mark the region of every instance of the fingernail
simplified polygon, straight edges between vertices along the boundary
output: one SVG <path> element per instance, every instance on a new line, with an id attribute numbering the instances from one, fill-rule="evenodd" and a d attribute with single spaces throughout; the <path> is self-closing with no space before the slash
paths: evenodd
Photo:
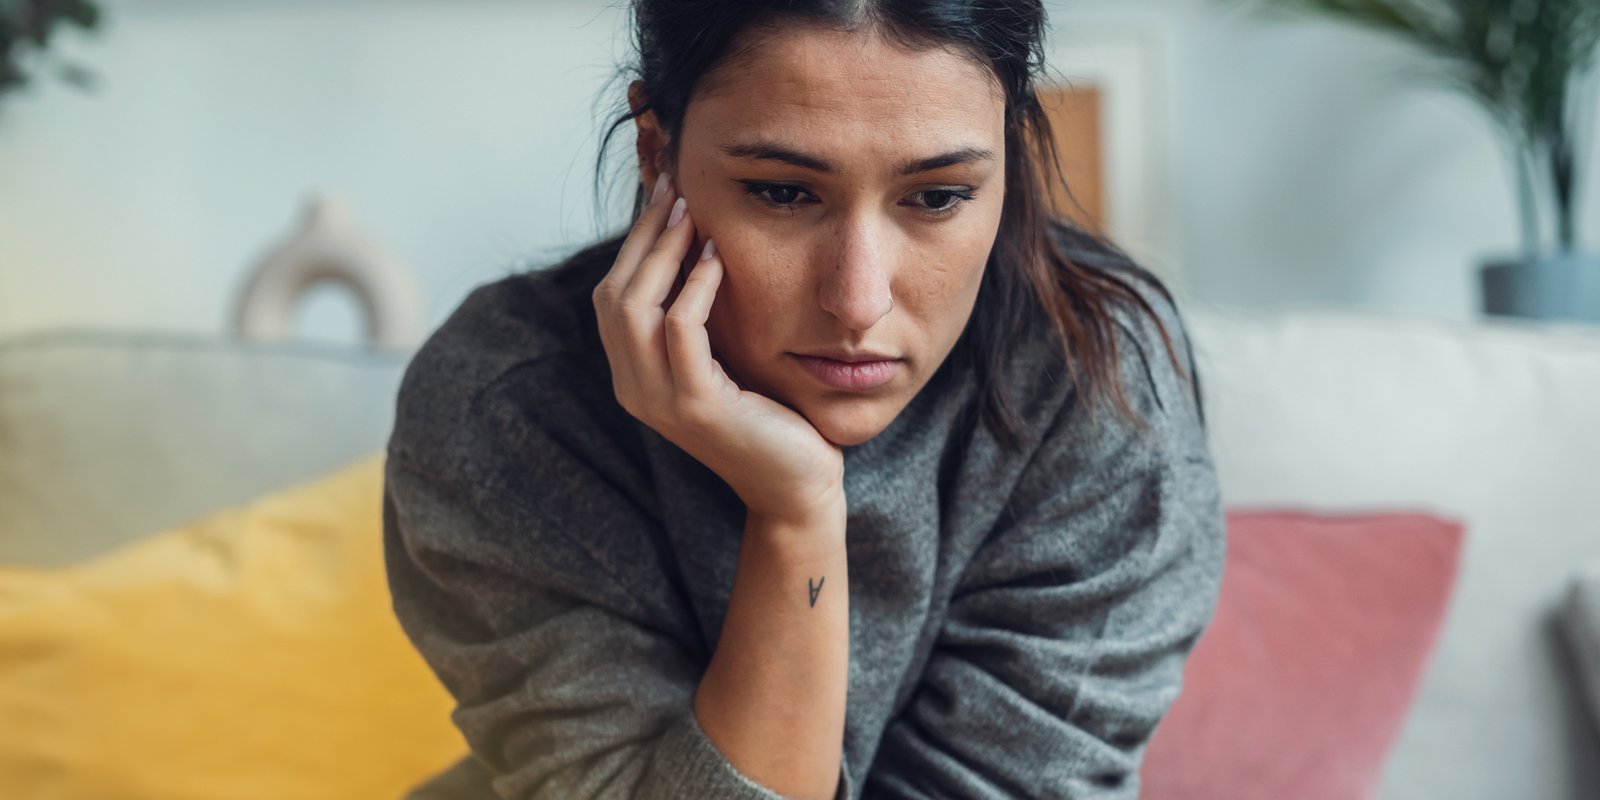
<path id="1" fill-rule="evenodd" d="M 669 183 L 669 176 L 665 173 L 660 173 L 652 194 L 651 203 L 653 204 L 659 201 L 666 194 Z"/>
<path id="2" fill-rule="evenodd" d="M 678 224 L 684 215 L 686 203 L 684 198 L 680 196 L 673 205 L 669 218 L 667 227 L 670 229 Z"/>
<path id="3" fill-rule="evenodd" d="M 711 259 L 715 254 L 715 248 L 713 240 L 707 239 L 700 258 L 703 261 Z"/>

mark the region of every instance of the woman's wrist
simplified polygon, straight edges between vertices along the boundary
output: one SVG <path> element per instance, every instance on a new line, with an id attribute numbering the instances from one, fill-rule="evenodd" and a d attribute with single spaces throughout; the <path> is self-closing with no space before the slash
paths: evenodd
<path id="1" fill-rule="evenodd" d="M 809 569 L 817 565 L 833 565 L 846 549 L 846 512 L 841 499 L 835 508 L 816 508 L 804 514 L 776 517 L 752 512 L 748 513 L 744 530 L 744 539 L 747 547 L 755 547 L 789 568 Z"/>
<path id="2" fill-rule="evenodd" d="M 846 499 L 841 480 L 839 485 L 809 497 L 784 503 L 778 507 L 770 509 L 747 506 L 747 529 L 758 527 L 769 535 L 806 540 L 824 539 L 832 536 L 843 537 L 847 512 Z"/>
<path id="3" fill-rule="evenodd" d="M 793 508 L 776 518 L 750 511 L 721 634 L 694 698 L 694 711 L 708 737 L 741 773 L 787 797 L 832 798 L 839 782 L 848 690 L 849 650 L 848 565 L 844 543 L 845 516 L 842 490 L 835 505 L 815 506 L 803 513 Z"/>

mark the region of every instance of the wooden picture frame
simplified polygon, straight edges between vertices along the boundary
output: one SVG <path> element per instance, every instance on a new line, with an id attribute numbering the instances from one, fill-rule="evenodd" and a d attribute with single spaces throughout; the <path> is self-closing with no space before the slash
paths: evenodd
<path id="1" fill-rule="evenodd" d="M 1047 46 L 1049 77 L 1039 85 L 1039 97 L 1052 124 L 1069 186 L 1080 210 L 1062 197 L 1052 198 L 1062 212 L 1093 230 L 1101 230 L 1138 262 L 1166 280 L 1181 284 L 1182 270 L 1173 244 L 1166 162 L 1167 102 L 1164 83 L 1167 32 L 1156 23 L 1110 26 L 1075 20 L 1062 26 L 1070 32 L 1051 39 Z"/>

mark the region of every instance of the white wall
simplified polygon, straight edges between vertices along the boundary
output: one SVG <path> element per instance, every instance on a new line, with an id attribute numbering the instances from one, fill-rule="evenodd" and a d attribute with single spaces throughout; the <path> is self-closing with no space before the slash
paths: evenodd
<path id="1" fill-rule="evenodd" d="M 1356 307 L 1465 320 L 1480 317 L 1476 264 L 1487 255 L 1513 254 L 1518 246 L 1515 200 L 1505 157 L 1486 117 L 1463 97 L 1410 80 L 1427 63 L 1402 44 L 1323 20 L 1268 22 L 1225 0 L 1104 0 L 1090 5 L 1153 16 L 1173 30 L 1168 89 L 1173 125 L 1167 136 L 1171 152 L 1169 176 L 1178 249 L 1196 295 L 1212 302 L 1275 308 L 1304 305 Z M 1582 210 L 1582 242 L 1600 251 L 1600 141 L 1589 153 L 1590 202 Z"/>
<path id="2" fill-rule="evenodd" d="M 403 260 L 416 276 L 437 324 L 473 284 L 595 236 L 590 185 L 599 117 L 593 106 L 621 51 L 620 16 L 582 3 L 384 0 L 369 2 L 189 2 L 120 0 L 110 3 L 104 35 L 75 42 L 72 50 L 103 79 L 92 96 L 57 83 L 9 101 L 0 112 L 0 333 L 66 324 L 156 327 L 213 333 L 225 330 L 231 299 L 249 264 L 299 223 L 300 204 L 313 189 L 336 192 L 352 207 L 361 226 Z M 307 305 L 303 329 L 332 339 L 354 333 L 355 311 L 335 290 Z"/>
<path id="3" fill-rule="evenodd" d="M 601 123 L 621 100 L 622 83 L 600 94 L 627 49 L 617 2 L 513 2 L 509 0 L 211 0 L 111 0 L 103 34 L 66 40 L 66 51 L 101 75 L 100 90 L 89 95 L 50 81 L 0 106 L 0 335 L 62 325 L 148 327 L 220 334 L 247 266 L 298 222 L 300 204 L 311 190 L 333 191 L 350 204 L 363 228 L 406 263 L 428 300 L 430 325 L 440 322 L 472 286 L 524 265 L 546 264 L 599 234 L 590 184 Z M 1346 306 L 1460 319 L 1477 317 L 1476 261 L 1517 246 L 1513 195 L 1501 152 L 1485 120 L 1465 99 L 1403 80 L 1421 62 L 1400 44 L 1321 21 L 1268 22 L 1225 0 L 1080 0 L 1050 3 L 1054 31 L 1063 43 L 1134 31 L 1159 44 L 1151 132 L 1155 181 L 1149 212 L 1169 238 L 1160 268 L 1197 302 L 1253 307 Z M 312 338 L 352 338 L 356 318 L 343 297 L 331 289 L 312 296 L 300 326 Z M 1589 202 L 1582 217 L 1585 242 L 1600 249 L 1600 205 Z M 614 142 L 613 175 L 625 175 L 632 134 Z M 630 187 L 617 187 L 610 223 L 619 224 Z M 1600 158 L 1590 157 L 1590 195 L 1600 194 Z"/>

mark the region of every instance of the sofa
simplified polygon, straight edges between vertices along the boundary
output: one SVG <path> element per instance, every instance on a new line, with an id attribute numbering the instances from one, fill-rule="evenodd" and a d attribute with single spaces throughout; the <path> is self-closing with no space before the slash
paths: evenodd
<path id="1" fill-rule="evenodd" d="M 1460 570 L 1430 661 L 1381 777 L 1379 799 L 1600 798 L 1600 710 L 1584 694 L 1600 683 L 1600 660 L 1577 660 L 1568 628 L 1579 573 L 1600 560 L 1600 327 L 1496 318 L 1467 323 L 1371 312 L 1307 310 L 1276 314 L 1248 313 L 1192 304 L 1188 310 L 1212 426 L 1212 441 L 1226 506 L 1331 509 L 1415 509 L 1460 519 L 1466 532 Z"/>
<path id="2" fill-rule="evenodd" d="M 313 625 L 357 576 L 376 575 L 376 488 L 406 350 L 76 329 L 0 339 L 0 685 L 34 687 L 0 694 L 0 795 L 8 797 L 216 797 L 219 784 L 257 787 L 231 796 L 271 796 L 270 781 L 294 781 L 294 797 L 389 796 L 445 767 L 465 748 L 448 723 L 448 700 L 407 649 L 378 595 L 361 598 L 337 628 Z M 1600 658 L 1583 656 L 1582 632 L 1600 613 L 1600 367 L 1600 328 L 1503 320 L 1463 323 L 1354 311 L 1255 312 L 1186 303 L 1225 503 L 1229 508 L 1351 513 L 1422 513 L 1457 522 L 1462 533 L 1458 571 L 1372 796 L 1382 799 L 1600 798 Z M 245 693 L 180 671 L 251 672 L 253 664 L 276 663 L 314 683 L 327 667 L 318 657 L 386 682 L 384 692 L 317 694 L 303 720 L 260 679 Z M 340 764 L 266 773 L 279 747 L 312 751 L 347 746 Z M 190 648 L 207 626 L 229 627 L 237 638 L 180 667 L 162 666 L 162 652 Z M 356 549 L 318 551 L 312 568 L 249 572 L 249 559 L 288 558 L 342 536 Z M 196 627 L 166 645 L 140 638 L 110 646 L 136 612 L 157 641 L 167 614 Z M 327 649 L 361 625 L 380 632 L 365 651 Z M 427 741 L 403 753 L 349 743 L 373 738 Z M 326 730 L 318 720 L 368 713 L 369 728 Z M 127 597 L 130 585 L 186 581 L 184 590 Z M 186 706 L 226 696 L 227 714 L 194 712 L 192 725 Z M 260 661 L 297 647 L 309 652 L 299 661 Z M 273 715 L 272 730 L 252 726 L 251 708 Z M 51 629 L 69 618 L 84 626 L 76 638 Z M 153 754 L 154 724 L 166 750 Z M 295 594 L 273 588 L 293 579 Z"/>

